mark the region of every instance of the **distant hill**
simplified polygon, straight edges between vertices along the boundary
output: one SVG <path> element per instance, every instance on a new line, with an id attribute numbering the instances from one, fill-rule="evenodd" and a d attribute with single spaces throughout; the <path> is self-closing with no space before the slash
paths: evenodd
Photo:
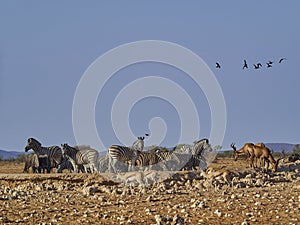
<path id="1" fill-rule="evenodd" d="M 295 147 L 295 144 L 283 143 L 265 143 L 265 144 L 267 147 L 275 152 L 280 152 L 284 149 L 286 153 L 289 153 L 293 151 Z"/>
<path id="2" fill-rule="evenodd" d="M 25 154 L 25 152 L 10 151 L 0 150 L 0 159 L 6 160 L 9 159 L 13 159 L 18 157 L 18 155 L 23 154 Z"/>

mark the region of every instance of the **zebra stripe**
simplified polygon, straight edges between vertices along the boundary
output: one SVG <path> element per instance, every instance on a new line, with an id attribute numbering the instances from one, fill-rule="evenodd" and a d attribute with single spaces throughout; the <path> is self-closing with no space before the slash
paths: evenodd
<path id="1" fill-rule="evenodd" d="M 48 169 L 56 167 L 61 163 L 62 159 L 62 150 L 57 146 L 43 147 L 40 142 L 33 138 L 29 138 L 27 142 L 27 144 L 25 148 L 25 152 L 27 152 L 31 149 L 39 156 L 43 155 L 47 155 L 50 161 L 50 168 Z"/>
<path id="2" fill-rule="evenodd" d="M 25 163 L 23 172 L 25 173 L 29 173 L 29 169 L 32 168 L 32 172 L 34 173 L 38 173 L 39 162 L 38 157 L 35 153 L 30 153 L 32 154 L 27 155 L 25 159 Z"/>
<path id="3" fill-rule="evenodd" d="M 51 169 L 50 161 L 49 157 L 46 155 L 39 155 L 38 160 L 39 165 L 38 168 L 38 172 L 41 173 L 46 173 L 44 172 L 50 173 L 50 167 Z"/>
<path id="4" fill-rule="evenodd" d="M 144 147 L 144 139 L 146 138 L 142 137 L 138 137 L 138 139 L 132 144 L 131 148 L 134 150 L 139 151 L 143 151 Z"/>
<path id="5" fill-rule="evenodd" d="M 95 149 L 89 149 L 77 150 L 77 149 L 72 147 L 67 144 L 62 144 L 62 149 L 64 152 L 64 154 L 68 155 L 73 161 L 74 159 L 75 164 L 77 167 L 81 165 L 89 165 L 92 173 L 93 172 L 98 171 L 97 166 L 97 162 L 99 154 Z"/>
<path id="6" fill-rule="evenodd" d="M 193 146 L 183 146 L 181 150 L 186 153 L 189 152 L 192 154 L 190 159 L 189 160 L 182 169 L 187 170 L 196 170 L 197 165 L 201 170 L 205 170 L 207 167 L 207 163 L 209 163 L 213 160 L 210 159 L 214 159 L 216 153 L 217 152 L 212 149 L 208 139 L 202 139 L 198 141 L 195 141 Z"/>
<path id="7" fill-rule="evenodd" d="M 137 151 L 129 147 L 117 145 L 111 145 L 113 146 L 109 147 L 108 152 L 112 159 L 116 159 L 124 163 L 128 163 L 128 161 L 131 161 L 137 157 L 139 151 Z"/>
<path id="8" fill-rule="evenodd" d="M 124 172 L 130 170 L 132 170 L 132 168 L 135 164 L 136 159 L 143 149 L 144 143 L 144 138 L 139 137 L 133 144 L 132 147 L 129 147 L 117 145 L 113 145 L 108 149 L 109 161 L 109 172 Z M 128 169 L 126 165 L 124 165 L 124 163 L 130 166 L 129 167 Z M 118 163 L 118 162 L 118 161 L 122 163 Z"/>
<path id="9" fill-rule="evenodd" d="M 210 146 L 209 141 L 209 140 L 205 138 L 206 139 L 202 139 L 198 141 L 194 142 L 194 144 L 192 148 L 192 154 L 195 155 L 200 156 L 204 150 L 206 150 L 212 147 Z"/>
<path id="10" fill-rule="evenodd" d="M 183 170 L 197 170 L 197 167 L 199 167 L 199 169 L 206 169 L 207 167 L 207 165 L 205 161 L 203 160 L 198 156 L 192 155 L 188 162 L 185 165 L 182 169 Z"/>
<path id="11" fill-rule="evenodd" d="M 135 162 L 135 165 L 141 167 L 143 167 L 153 165 L 158 163 L 160 158 L 159 157 L 157 154 L 148 152 L 141 152 L 138 156 Z"/>
<path id="12" fill-rule="evenodd" d="M 75 172 L 74 171 L 74 167 L 75 165 L 74 161 L 67 156 L 64 156 L 62 162 L 59 166 L 57 172 L 58 173 L 62 173 L 63 170 L 66 169 L 71 173 Z"/>
<path id="13" fill-rule="evenodd" d="M 164 152 L 159 152 L 155 154 L 158 156 L 159 161 L 162 161 L 167 160 L 171 158 L 173 154 L 173 152 L 168 151 Z"/>

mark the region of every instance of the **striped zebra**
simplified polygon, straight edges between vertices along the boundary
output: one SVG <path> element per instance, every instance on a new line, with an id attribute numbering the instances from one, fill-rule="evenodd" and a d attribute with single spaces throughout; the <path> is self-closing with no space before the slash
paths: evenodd
<path id="1" fill-rule="evenodd" d="M 158 155 L 159 154 L 157 154 L 150 152 L 140 152 L 137 157 L 135 161 L 134 165 L 140 167 L 150 166 L 158 163 L 160 159 Z"/>
<path id="2" fill-rule="evenodd" d="M 97 150 L 93 149 L 85 149 L 79 150 L 73 147 L 72 147 L 65 143 L 61 145 L 62 147 L 63 152 L 73 160 L 74 160 L 75 164 L 77 167 L 83 165 L 89 165 L 91 172 L 96 172 L 98 171 L 97 164 L 99 154 Z"/>
<path id="3" fill-rule="evenodd" d="M 31 148 L 34 152 L 34 153 L 38 155 L 38 157 L 43 155 L 47 155 L 50 162 L 50 164 L 48 170 L 50 173 L 51 168 L 55 168 L 56 167 L 61 163 L 62 159 L 62 152 L 61 148 L 57 146 L 43 147 L 40 142 L 33 138 L 29 138 L 27 141 L 27 144 L 25 148 L 25 152 L 28 152 Z"/>
<path id="4" fill-rule="evenodd" d="M 141 152 L 133 149 L 130 147 L 123 146 L 117 145 L 112 145 L 110 148 L 109 146 L 108 153 L 110 157 L 109 168 L 110 173 L 111 172 L 119 172 L 124 170 L 124 164 L 129 164 L 130 167 L 129 170 L 131 170 L 131 167 L 135 165 L 135 161 Z M 123 165 L 117 165 L 117 163 L 118 161 L 122 163 Z M 127 169 L 128 168 L 125 168 L 126 171 Z"/>
<path id="5" fill-rule="evenodd" d="M 132 144 L 131 148 L 134 150 L 139 151 L 143 151 L 144 147 L 144 141 L 145 137 L 138 137 L 138 139 Z"/>
<path id="6" fill-rule="evenodd" d="M 190 159 L 188 161 L 184 166 L 182 169 L 183 170 L 197 170 L 197 167 L 201 168 L 202 170 L 207 168 L 207 163 L 200 157 L 195 155 L 191 155 Z"/>
<path id="7" fill-rule="evenodd" d="M 23 172 L 25 173 L 29 173 L 29 169 L 32 168 L 32 172 L 34 173 L 38 173 L 39 162 L 38 157 L 35 153 L 30 153 L 32 154 L 26 155 L 24 168 Z"/>
<path id="8" fill-rule="evenodd" d="M 210 146 L 209 141 L 209 140 L 205 138 L 203 139 L 202 139 L 198 141 L 194 142 L 194 144 L 192 148 L 192 155 L 195 155 L 200 156 L 202 154 L 203 150 L 206 150 L 212 147 Z"/>
<path id="9" fill-rule="evenodd" d="M 108 169 L 109 163 L 109 157 L 110 159 L 108 152 L 107 154 L 100 156 L 99 155 L 98 162 L 98 166 L 99 164 L 98 171 L 101 173 L 107 172 L 109 168 Z"/>
<path id="10" fill-rule="evenodd" d="M 196 170 L 196 167 L 199 167 L 199 169 L 204 170 L 206 169 L 208 165 L 207 164 L 212 162 L 215 156 L 216 152 L 215 150 L 214 152 L 210 145 L 208 139 L 202 139 L 198 141 L 195 141 L 193 146 L 190 146 L 184 145 L 181 149 L 182 152 L 185 152 L 185 154 L 191 154 L 191 155 L 189 159 L 182 169 L 185 170 Z"/>
<path id="11" fill-rule="evenodd" d="M 164 152 L 156 152 L 157 157 L 158 155 L 158 160 L 160 164 L 158 166 L 162 167 L 161 168 L 161 169 L 169 171 L 176 170 L 179 163 L 180 163 L 180 159 L 177 154 L 173 151 L 166 151 Z"/>
<path id="12" fill-rule="evenodd" d="M 46 173 L 44 172 L 50 173 L 50 167 L 51 169 L 50 161 L 49 157 L 46 155 L 39 155 L 38 160 L 39 165 L 38 168 L 38 172 L 41 173 Z"/>
<path id="13" fill-rule="evenodd" d="M 69 156 L 65 155 L 63 158 L 62 162 L 59 166 L 57 170 L 57 173 L 62 173 L 63 170 L 66 169 L 71 173 L 72 173 L 76 170 L 74 169 L 75 167 L 75 163 L 71 158 L 70 160 Z"/>
<path id="14" fill-rule="evenodd" d="M 144 137 L 138 137 L 138 139 L 133 143 L 131 147 L 122 146 L 118 145 L 114 145 L 110 146 L 108 150 L 109 160 L 109 172 L 118 172 L 132 170 L 132 168 L 135 164 L 135 162 L 139 154 L 143 151 L 144 147 Z M 127 168 L 127 166 L 128 164 L 130 168 Z M 121 164 L 119 163 L 117 162 L 121 162 Z"/>

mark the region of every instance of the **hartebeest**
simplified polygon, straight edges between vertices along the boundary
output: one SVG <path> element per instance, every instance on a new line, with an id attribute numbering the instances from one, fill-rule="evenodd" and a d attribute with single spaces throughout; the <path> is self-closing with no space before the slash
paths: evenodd
<path id="1" fill-rule="evenodd" d="M 247 155 L 248 157 L 248 159 L 252 157 L 250 156 L 253 155 L 252 143 L 248 143 L 244 144 L 244 145 L 241 149 L 237 150 L 235 145 L 233 142 L 230 146 L 232 147 L 234 151 L 234 155 L 233 156 L 235 161 L 237 160 L 239 156 L 243 155 Z M 250 167 L 252 167 L 251 161 L 250 163 Z"/>
<path id="2" fill-rule="evenodd" d="M 266 162 L 267 164 L 267 168 L 266 166 L 267 170 L 269 166 L 269 163 L 271 163 L 273 167 L 273 171 L 276 172 L 278 167 L 278 164 L 281 159 L 282 158 L 275 160 L 271 153 L 270 149 L 264 146 L 263 147 L 261 146 L 254 145 L 253 149 L 254 151 L 254 157 L 261 160 L 263 169 L 265 165 Z"/>
<path id="3" fill-rule="evenodd" d="M 269 166 L 269 162 L 271 163 L 273 167 L 273 171 L 276 172 L 280 158 L 276 161 L 275 160 L 270 151 L 263 143 L 258 143 L 254 145 L 253 143 L 246 143 L 240 150 L 236 150 L 236 148 L 234 144 L 231 144 L 232 149 L 233 147 L 234 153 L 234 159 L 237 160 L 238 156 L 241 155 L 248 155 L 250 159 L 250 167 L 254 167 L 254 160 L 260 160 L 262 164 L 262 167 L 264 167 L 266 162 L 267 162 L 267 169 Z"/>

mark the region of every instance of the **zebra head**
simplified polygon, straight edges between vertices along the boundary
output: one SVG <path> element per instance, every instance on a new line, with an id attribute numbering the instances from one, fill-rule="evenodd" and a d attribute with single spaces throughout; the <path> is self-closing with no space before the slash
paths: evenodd
<path id="1" fill-rule="evenodd" d="M 203 150 L 206 150 L 210 148 L 211 149 L 210 145 L 209 144 L 209 140 L 207 139 L 200 139 L 202 140 L 195 141 L 194 144 L 192 151 L 192 154 L 195 155 L 200 155 Z"/>
<path id="2" fill-rule="evenodd" d="M 144 138 L 146 137 L 138 137 L 138 138 L 133 144 L 131 148 L 134 150 L 139 151 L 143 151 L 144 147 Z"/>
<path id="3" fill-rule="evenodd" d="M 70 146 L 66 143 L 62 144 L 61 143 L 62 150 L 64 155 L 70 155 L 74 150 L 78 151 L 76 149 Z"/>
<path id="4" fill-rule="evenodd" d="M 27 141 L 27 145 L 25 147 L 25 152 L 27 152 L 31 149 L 33 149 L 37 146 L 39 146 L 40 148 L 41 144 L 41 143 L 37 141 L 37 140 L 33 138 L 29 138 Z"/>

